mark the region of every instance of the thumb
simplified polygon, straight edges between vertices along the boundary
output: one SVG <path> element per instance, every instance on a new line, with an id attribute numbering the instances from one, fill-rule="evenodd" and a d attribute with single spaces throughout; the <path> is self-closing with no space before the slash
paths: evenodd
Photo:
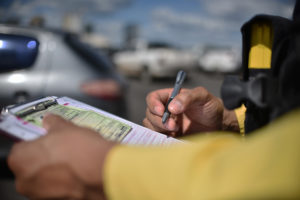
<path id="1" fill-rule="evenodd" d="M 43 120 L 43 127 L 48 131 L 46 132 L 51 132 L 59 129 L 63 129 L 73 125 L 72 123 L 68 121 L 57 115 L 51 114 L 46 114 Z"/>
<path id="2" fill-rule="evenodd" d="M 201 106 L 205 104 L 212 99 L 212 96 L 205 88 L 201 87 L 196 87 L 196 88 L 189 90 L 184 90 L 177 95 L 170 103 L 168 108 L 171 113 L 174 114 L 180 114 L 182 113 L 190 107 L 188 106 L 194 105 L 192 104 L 196 103 Z"/>

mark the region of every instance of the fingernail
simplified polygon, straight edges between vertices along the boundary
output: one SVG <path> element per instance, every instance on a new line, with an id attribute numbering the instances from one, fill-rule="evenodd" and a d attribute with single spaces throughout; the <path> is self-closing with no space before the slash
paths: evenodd
<path id="1" fill-rule="evenodd" d="M 169 131 L 172 131 L 172 129 L 168 123 L 166 123 L 164 124 L 165 128 Z"/>
<path id="2" fill-rule="evenodd" d="M 165 125 L 166 128 L 170 131 L 177 131 L 178 130 L 178 126 L 174 123 L 172 123 L 169 119 Z"/>
<path id="3" fill-rule="evenodd" d="M 182 111 L 183 110 L 183 106 L 181 102 L 177 100 L 173 100 L 170 104 L 169 108 L 171 112 L 172 111 L 176 113 L 178 113 Z"/>
<path id="4" fill-rule="evenodd" d="M 158 106 L 156 106 L 155 105 L 154 110 L 157 115 L 159 115 L 163 114 L 163 110 Z"/>

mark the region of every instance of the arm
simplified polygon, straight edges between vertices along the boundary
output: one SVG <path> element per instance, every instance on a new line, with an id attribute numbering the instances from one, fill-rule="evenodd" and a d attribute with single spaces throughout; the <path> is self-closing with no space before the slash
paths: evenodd
<path id="1" fill-rule="evenodd" d="M 300 190 L 299 173 L 300 159 L 297 152 L 300 152 L 300 126 L 298 125 L 300 117 L 300 111 L 294 115 L 273 124 L 253 134 L 253 136 L 247 139 L 228 134 L 204 135 L 193 138 L 193 143 L 175 146 L 168 148 L 148 148 L 120 146 L 115 148 L 108 157 L 105 168 L 105 190 L 110 199 L 132 199 L 130 200 L 148 199 L 226 199 L 296 199 L 300 197 Z"/>

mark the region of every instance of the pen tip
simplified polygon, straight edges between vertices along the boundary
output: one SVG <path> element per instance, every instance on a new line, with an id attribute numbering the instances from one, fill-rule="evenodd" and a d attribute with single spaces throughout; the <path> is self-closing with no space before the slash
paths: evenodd
<path id="1" fill-rule="evenodd" d="M 169 117 L 169 113 L 167 112 L 166 111 L 163 115 L 162 120 L 162 122 L 164 125 Z"/>

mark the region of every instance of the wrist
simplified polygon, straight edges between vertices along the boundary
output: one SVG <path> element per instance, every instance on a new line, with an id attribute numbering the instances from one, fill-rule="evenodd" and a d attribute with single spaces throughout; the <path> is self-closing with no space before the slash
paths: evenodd
<path id="1" fill-rule="evenodd" d="M 226 131 L 239 132 L 240 132 L 240 129 L 238 121 L 235 113 L 234 110 L 228 110 L 224 108 L 223 115 L 222 130 Z"/>
<path id="2" fill-rule="evenodd" d="M 106 161 L 112 149 L 117 146 L 118 143 L 110 141 L 103 139 L 102 138 L 99 142 L 98 146 L 98 150 L 94 152 L 97 152 L 98 156 L 97 163 L 98 161 L 97 167 L 97 171 L 100 176 L 100 177 L 96 175 L 90 174 L 92 175 L 91 180 L 93 180 L 93 178 L 95 182 L 91 182 L 86 184 L 87 188 L 86 197 L 85 199 L 94 200 L 98 199 L 102 200 L 107 199 L 107 197 L 105 193 L 104 180 L 104 170 Z M 97 177 L 97 180 L 94 179 Z"/>
<path id="3" fill-rule="evenodd" d="M 102 159 L 101 170 L 101 198 L 99 199 L 107 199 L 107 196 L 104 188 L 104 179 L 105 167 L 107 159 L 109 155 L 113 148 L 115 148 L 119 143 L 114 142 L 110 141 L 104 140 L 105 144 L 103 144 L 99 147 L 104 150 L 102 150 L 104 154 L 102 155 L 104 155 Z"/>

